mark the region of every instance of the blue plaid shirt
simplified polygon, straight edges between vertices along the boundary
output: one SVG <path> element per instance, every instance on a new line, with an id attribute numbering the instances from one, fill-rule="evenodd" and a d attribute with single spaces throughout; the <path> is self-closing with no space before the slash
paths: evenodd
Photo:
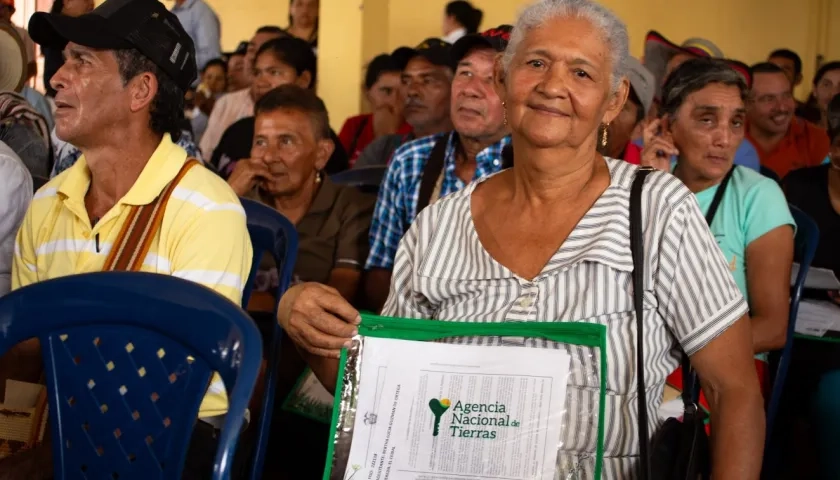
<path id="1" fill-rule="evenodd" d="M 456 175 L 455 168 L 455 135 L 448 133 L 426 137 L 403 144 L 394 153 L 381 187 L 373 216 L 369 235 L 371 248 L 366 264 L 366 269 L 377 268 L 392 270 L 399 242 L 417 215 L 417 206 L 421 181 L 426 164 L 436 142 L 444 135 L 449 135 L 444 164 L 443 177 L 440 194 L 441 197 L 462 189 L 467 185 Z M 502 149 L 510 143 L 510 137 L 506 137 L 483 150 L 476 157 L 477 165 L 474 180 L 499 171 L 502 167 Z"/>

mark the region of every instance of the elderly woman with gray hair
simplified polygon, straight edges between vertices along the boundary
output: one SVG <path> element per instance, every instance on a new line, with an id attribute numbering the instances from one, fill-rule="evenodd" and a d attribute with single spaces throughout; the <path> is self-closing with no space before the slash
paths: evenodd
<path id="1" fill-rule="evenodd" d="M 629 53 L 626 27 L 613 13 L 591 0 L 541 0 L 522 11 L 504 56 L 497 61 L 495 86 L 505 105 L 515 153 L 515 165 L 444 198 L 422 211 L 402 240 L 396 258 L 390 294 L 382 313 L 387 316 L 479 322 L 542 321 L 599 323 L 607 326 L 606 428 L 603 478 L 634 478 L 639 454 L 636 354 L 637 325 L 634 313 L 629 225 L 630 188 L 639 167 L 598 154 L 599 127 L 609 123 L 620 113 L 630 88 L 624 72 Z M 643 312 L 644 369 L 649 431 L 655 432 L 658 423 L 653 414 L 661 401 L 666 376 L 678 366 L 681 348 L 689 355 L 712 405 L 714 479 L 758 479 L 764 438 L 763 402 L 751 362 L 752 336 L 745 302 L 691 192 L 676 177 L 656 171 L 648 176 L 641 195 L 645 266 Z M 329 288 L 303 284 L 289 291 L 280 303 L 279 320 L 301 349 L 308 351 L 311 367 L 327 387 L 335 385 L 336 356 L 355 331 L 360 315 Z M 594 478 L 594 440 L 571 428 L 563 430 L 557 468 L 561 478 Z M 568 387 L 578 400 L 565 406 L 570 411 L 593 400 L 599 385 L 571 379 Z M 559 348 L 546 341 L 528 339 L 525 346 Z"/>

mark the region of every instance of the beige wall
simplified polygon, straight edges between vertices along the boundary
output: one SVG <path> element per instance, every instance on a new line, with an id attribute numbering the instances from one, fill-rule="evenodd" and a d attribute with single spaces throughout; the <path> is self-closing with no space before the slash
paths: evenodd
<path id="1" fill-rule="evenodd" d="M 250 40 L 254 33 L 259 27 L 267 25 L 275 25 L 284 28 L 288 25 L 288 18 L 289 0 L 205 0 L 213 8 L 221 20 L 222 26 L 222 45 L 223 51 L 230 51 L 236 48 L 239 42 Z"/>

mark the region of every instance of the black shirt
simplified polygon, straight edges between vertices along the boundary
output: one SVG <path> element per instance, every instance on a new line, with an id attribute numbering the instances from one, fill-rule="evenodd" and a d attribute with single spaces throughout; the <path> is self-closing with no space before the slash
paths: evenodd
<path id="1" fill-rule="evenodd" d="M 224 133 L 213 154 L 211 161 L 212 166 L 226 179 L 232 171 L 233 163 L 242 159 L 249 158 L 255 130 L 255 116 L 241 119 L 230 126 Z M 348 166 L 348 157 L 336 133 L 331 129 L 330 136 L 336 146 L 324 169 L 325 174 L 330 175 L 346 170 Z"/>
<path id="2" fill-rule="evenodd" d="M 820 238 L 812 266 L 831 269 L 840 277 L 840 251 L 837 247 L 840 243 L 840 215 L 832 207 L 829 195 L 828 176 L 831 165 L 823 165 L 815 167 L 794 170 L 787 175 L 783 183 L 788 201 L 810 216 L 818 225 L 820 232 Z"/>

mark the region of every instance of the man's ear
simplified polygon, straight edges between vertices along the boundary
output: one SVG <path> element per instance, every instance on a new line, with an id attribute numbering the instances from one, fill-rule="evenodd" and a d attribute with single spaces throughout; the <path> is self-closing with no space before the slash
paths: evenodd
<path id="1" fill-rule="evenodd" d="M 329 137 L 324 139 L 318 140 L 316 148 L 316 157 L 315 166 L 316 170 L 320 171 L 324 169 L 335 149 L 335 142 Z"/>
<path id="2" fill-rule="evenodd" d="M 312 85 L 312 80 L 313 80 L 311 72 L 305 71 L 300 74 L 295 82 L 296 85 L 300 87 L 305 89 L 309 89 Z"/>
<path id="3" fill-rule="evenodd" d="M 502 59 L 504 54 L 497 54 L 494 63 L 494 89 L 503 103 L 506 99 L 506 74 Z"/>
<path id="4" fill-rule="evenodd" d="M 132 112 L 137 112 L 147 107 L 150 107 L 159 89 L 159 83 L 155 75 L 149 72 L 142 72 L 130 81 L 128 87 L 131 93 L 131 100 L 130 107 Z"/>
<path id="5" fill-rule="evenodd" d="M 614 93 L 610 94 L 607 105 L 607 108 L 604 114 L 603 123 L 608 124 L 612 122 L 620 113 L 624 106 L 629 94 L 629 90 L 630 86 L 627 77 L 622 77 L 620 84 Z"/>

